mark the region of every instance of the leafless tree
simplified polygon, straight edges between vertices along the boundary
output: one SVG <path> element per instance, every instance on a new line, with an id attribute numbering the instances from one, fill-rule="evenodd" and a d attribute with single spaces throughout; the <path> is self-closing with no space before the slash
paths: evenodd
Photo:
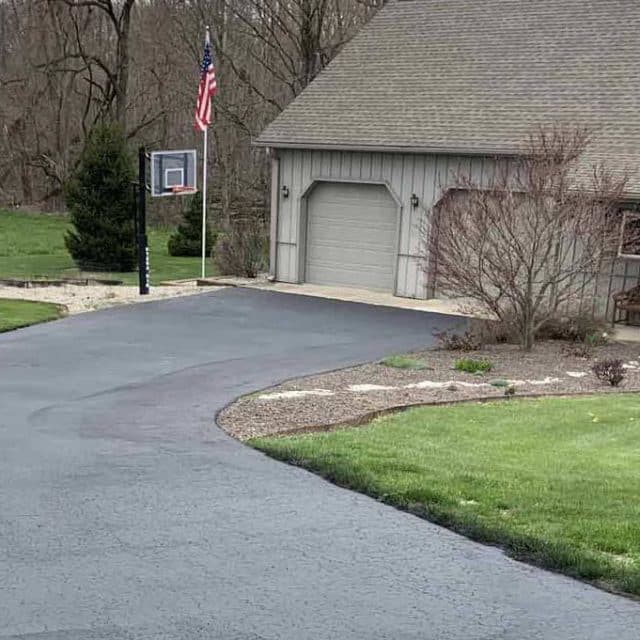
<path id="1" fill-rule="evenodd" d="M 585 158 L 590 134 L 583 128 L 551 128 L 533 135 L 524 154 L 503 169 L 487 184 L 477 183 L 465 174 L 456 175 L 453 186 L 437 206 L 429 229 L 425 228 L 425 267 L 438 292 L 469 299 L 499 320 L 515 324 L 524 350 L 532 349 L 537 330 L 562 308 L 570 308 L 606 262 L 616 258 L 620 231 L 619 208 L 625 192 L 626 177 L 614 175 L 602 166 L 586 167 Z"/>
<path id="2" fill-rule="evenodd" d="M 63 207 L 62 187 L 84 145 L 88 131 L 101 118 L 117 120 L 125 129 L 133 147 L 145 143 L 149 148 L 198 147 L 200 139 L 193 129 L 193 115 L 205 25 L 210 25 L 220 90 L 214 102 L 214 122 L 210 130 L 210 162 L 213 217 L 226 218 L 267 209 L 268 167 L 263 151 L 252 147 L 251 141 L 314 77 L 379 6 L 383 0 L 152 0 L 0 0 L 0 205 L 21 202 L 51 208 Z M 178 205 L 174 201 L 154 205 L 153 215 L 169 216 Z"/>

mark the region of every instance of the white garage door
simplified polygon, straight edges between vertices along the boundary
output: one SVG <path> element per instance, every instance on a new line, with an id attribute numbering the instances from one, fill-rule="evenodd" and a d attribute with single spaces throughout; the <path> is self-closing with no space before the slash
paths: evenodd
<path id="1" fill-rule="evenodd" d="M 306 273 L 306 281 L 317 284 L 349 286 L 394 292 L 394 266 L 396 259 L 396 229 L 397 209 L 396 204 L 384 186 L 344 183 L 319 183 L 312 191 L 308 201 Z"/>

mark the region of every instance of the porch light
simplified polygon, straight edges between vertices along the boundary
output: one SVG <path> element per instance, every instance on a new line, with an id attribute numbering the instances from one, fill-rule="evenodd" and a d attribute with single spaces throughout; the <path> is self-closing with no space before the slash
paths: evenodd
<path id="1" fill-rule="evenodd" d="M 418 207 L 419 203 L 419 199 L 417 195 L 414 193 L 412 193 L 410 201 L 413 208 L 414 208 Z"/>
<path id="2" fill-rule="evenodd" d="M 289 197 L 289 188 L 286 186 L 282 186 L 282 190 L 281 188 L 283 198 L 285 198 L 285 199 Z"/>

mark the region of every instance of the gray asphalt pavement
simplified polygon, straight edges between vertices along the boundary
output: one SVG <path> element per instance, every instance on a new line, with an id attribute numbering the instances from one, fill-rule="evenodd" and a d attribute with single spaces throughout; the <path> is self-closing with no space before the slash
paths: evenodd
<path id="1" fill-rule="evenodd" d="M 434 329 L 450 326 L 454 319 L 419 313 L 240 289 L 78 316 L 0 336 L 0 637 L 34 640 L 307 640 L 335 639 L 532 640 L 639 640 L 640 604 L 506 558 L 499 550 L 479 545 L 429 523 L 334 486 L 306 472 L 277 463 L 225 436 L 214 424 L 215 412 L 235 397 L 294 376 L 347 365 L 427 343 Z"/>

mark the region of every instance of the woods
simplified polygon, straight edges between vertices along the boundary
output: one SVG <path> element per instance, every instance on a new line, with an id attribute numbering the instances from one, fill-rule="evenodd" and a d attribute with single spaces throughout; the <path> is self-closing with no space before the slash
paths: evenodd
<path id="1" fill-rule="evenodd" d="M 197 0 L 188 3 L 181 0 L 0 0 L 0 205 L 30 205 L 47 210 L 64 209 L 64 186 L 85 146 L 91 129 L 100 121 L 116 122 L 124 132 L 131 148 L 143 144 L 150 148 L 200 147 L 200 140 L 192 126 L 205 24 L 211 25 L 215 62 L 221 90 L 215 100 L 209 161 L 214 214 L 223 220 L 248 211 L 266 212 L 268 184 L 265 152 L 251 147 L 250 142 L 317 74 L 381 4 L 384 0 Z M 178 204 L 164 202 L 155 215 L 169 215 Z"/>

